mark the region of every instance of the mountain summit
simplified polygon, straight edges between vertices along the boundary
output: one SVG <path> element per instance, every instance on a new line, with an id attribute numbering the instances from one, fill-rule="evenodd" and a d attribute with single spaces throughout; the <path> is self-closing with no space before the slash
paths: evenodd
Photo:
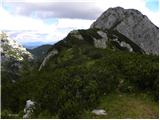
<path id="1" fill-rule="evenodd" d="M 158 45 L 159 39 L 159 28 L 154 25 L 147 17 L 137 10 L 131 9 L 124 9 L 120 7 L 115 7 L 117 8 L 110 8 L 106 11 L 93 23 L 89 29 L 85 30 L 74 30 L 69 33 L 65 38 L 54 45 L 52 47 L 48 53 L 48 56 L 45 57 L 44 60 L 41 65 L 39 70 L 44 66 L 46 62 L 51 56 L 55 56 L 55 50 L 57 55 L 60 51 L 61 51 L 67 48 L 71 48 L 74 46 L 80 47 L 80 45 L 83 46 L 91 46 L 95 48 L 97 48 L 106 49 L 106 48 L 114 50 L 119 50 L 144 54 L 151 54 L 158 55 L 159 53 L 159 43 Z"/>
<path id="2" fill-rule="evenodd" d="M 159 54 L 159 28 L 154 25 L 148 18 L 148 17 L 144 15 L 140 12 L 138 10 L 132 9 L 125 9 L 120 7 L 116 7 L 114 8 L 110 8 L 103 13 L 91 26 L 91 28 L 98 28 L 106 31 L 109 30 L 123 35 L 129 39 L 136 44 L 145 51 L 146 54 Z"/>
<path id="3" fill-rule="evenodd" d="M 128 10 L 118 7 L 116 8 L 110 8 L 99 17 L 91 26 L 91 28 L 84 30 L 73 30 L 62 40 L 51 46 L 45 46 L 45 52 L 44 50 L 44 45 L 30 52 L 37 57 L 43 58 L 42 63 L 39 58 L 34 62 L 25 62 L 22 68 L 15 77 L 16 70 L 14 71 L 9 67 L 13 64 L 8 64 L 10 71 L 2 71 L 2 118 L 12 118 L 11 114 L 16 118 L 55 118 L 82 118 L 109 118 L 124 118 L 158 118 L 159 116 L 158 108 L 159 90 L 159 80 L 158 73 L 159 75 L 158 42 L 158 29 L 155 25 L 151 23 L 149 19 L 136 10 Z M 6 52 L 10 55 L 10 49 L 14 45 L 10 45 Z M 18 52 L 17 49 L 13 49 L 15 56 Z M 7 40 L 2 37 L 2 41 Z M 13 65 L 17 65 L 16 61 Z M 26 100 L 26 107 L 24 104 Z M 16 113 L 16 115 L 9 113 Z M 18 49 L 18 50 L 22 51 L 24 50 Z M 19 58 L 18 56 L 14 58 Z M 23 113 L 24 106 L 25 108 Z"/>

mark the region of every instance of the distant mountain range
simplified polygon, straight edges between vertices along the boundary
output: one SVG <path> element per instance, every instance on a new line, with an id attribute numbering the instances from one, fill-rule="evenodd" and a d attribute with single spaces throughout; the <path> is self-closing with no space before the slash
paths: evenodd
<path id="1" fill-rule="evenodd" d="M 42 42 L 29 42 L 27 43 L 23 43 L 23 46 L 28 49 L 33 49 L 40 46 L 47 44 L 51 44 L 49 45 L 55 44 L 51 42 L 50 43 Z"/>
<path id="2" fill-rule="evenodd" d="M 52 45 L 47 44 L 49 45 L 45 44 L 47 45 L 42 45 L 38 47 L 31 49 L 27 49 L 34 57 L 34 59 L 36 59 L 40 61 L 42 61 L 45 56 L 46 56 L 48 51 L 51 47 Z"/>

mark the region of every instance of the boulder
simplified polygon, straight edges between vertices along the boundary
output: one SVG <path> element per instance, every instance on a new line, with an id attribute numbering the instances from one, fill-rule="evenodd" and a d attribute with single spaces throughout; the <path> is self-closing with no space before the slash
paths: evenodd
<path id="1" fill-rule="evenodd" d="M 99 115 L 97 116 L 102 115 L 107 115 L 106 111 L 102 109 L 95 109 L 91 112 L 95 115 Z"/>

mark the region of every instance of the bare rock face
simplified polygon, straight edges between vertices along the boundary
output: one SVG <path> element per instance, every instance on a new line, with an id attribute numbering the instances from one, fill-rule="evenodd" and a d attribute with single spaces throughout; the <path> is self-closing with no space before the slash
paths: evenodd
<path id="1" fill-rule="evenodd" d="M 78 30 L 74 30 L 70 32 L 71 35 L 76 38 L 80 40 L 84 40 L 84 39 L 80 33 L 79 34 Z"/>
<path id="2" fill-rule="evenodd" d="M 25 115 L 24 113 L 23 117 L 24 119 L 28 119 L 32 117 L 31 116 L 35 108 L 35 102 L 31 101 L 32 100 L 27 100 L 26 103 L 24 110 Z"/>
<path id="3" fill-rule="evenodd" d="M 120 7 L 115 7 L 117 8 L 110 8 L 101 15 L 91 26 L 91 28 L 98 28 L 104 30 L 116 31 L 123 35 L 129 39 L 137 45 L 142 49 L 143 49 L 146 54 L 154 54 L 158 55 L 159 53 L 159 28 L 154 25 L 147 17 L 137 10 L 131 9 L 124 9 Z"/>
<path id="4" fill-rule="evenodd" d="M 14 40 L 8 37 L 6 33 L 4 32 L 0 32 L 0 38 L 1 50 L 0 48 L 1 56 L 1 60 L 0 58 L 1 64 L 1 71 L 7 74 L 4 74 L 4 77 L 9 76 L 11 76 L 6 79 L 13 81 L 12 82 L 14 83 L 19 76 L 23 66 L 23 62 L 25 62 L 32 61 L 33 59 L 32 54 L 26 50 L 27 49 L 23 47 L 23 46 L 19 44 Z"/>
<path id="5" fill-rule="evenodd" d="M 8 61 L 14 60 L 15 61 L 19 61 L 19 62 L 24 60 L 25 59 L 33 59 L 31 53 L 28 52 L 23 46 L 19 44 L 14 40 L 13 40 L 7 36 L 7 34 L 3 32 L 0 32 L 0 38 L 1 42 L 0 40 L 1 46 L 1 61 L 2 63 Z"/>
<path id="6" fill-rule="evenodd" d="M 39 71 L 44 67 L 49 59 L 59 53 L 58 52 L 55 48 L 54 50 L 50 51 L 46 57 L 44 59 L 42 63 L 39 68 Z"/>
<path id="7" fill-rule="evenodd" d="M 97 48 L 102 48 L 103 49 L 107 48 L 107 44 L 108 40 L 107 33 L 104 32 L 99 30 L 98 32 L 97 30 L 97 34 L 102 37 L 100 38 L 102 39 L 99 39 L 93 38 L 94 42 L 94 46 Z"/>

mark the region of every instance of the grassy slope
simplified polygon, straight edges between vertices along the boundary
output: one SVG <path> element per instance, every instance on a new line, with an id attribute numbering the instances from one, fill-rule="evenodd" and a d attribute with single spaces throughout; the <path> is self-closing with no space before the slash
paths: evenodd
<path id="1" fill-rule="evenodd" d="M 155 114 L 155 118 L 157 117 L 156 110 L 151 110 L 150 107 L 158 109 L 158 106 L 153 103 L 158 104 L 158 102 L 154 102 L 150 97 L 158 98 L 158 74 L 159 70 L 158 65 L 158 57 L 150 55 L 144 55 L 136 53 L 130 53 L 126 51 L 107 49 L 98 49 L 94 48 L 90 40 L 90 35 L 88 32 L 85 36 L 86 41 L 78 40 L 70 35 L 66 38 L 67 42 L 65 41 L 61 41 L 54 46 L 59 50 L 59 54 L 53 57 L 49 60 L 44 68 L 40 72 L 36 70 L 28 73 L 24 74 L 20 81 L 16 82 L 15 84 L 3 86 L 2 93 L 3 109 L 9 109 L 15 113 L 22 111 L 23 113 L 24 104 L 27 99 L 31 99 L 35 101 L 39 104 L 35 113 L 32 118 L 52 118 L 52 116 L 57 116 L 60 118 L 80 118 L 84 111 L 89 110 L 96 109 L 98 102 L 100 107 L 106 108 L 108 115 L 104 118 L 127 118 L 132 117 L 139 118 L 139 114 L 134 112 L 139 110 L 144 111 L 145 109 L 150 110 Z M 132 97 L 132 93 L 143 92 L 148 92 L 148 91 L 152 93 L 153 96 L 147 96 L 144 100 L 140 94 L 136 97 Z M 125 95 L 120 99 L 113 94 L 112 93 L 117 91 L 121 92 Z M 83 118 L 90 118 L 94 117 L 89 113 L 85 113 Z M 151 118 L 152 115 L 146 116 L 148 113 L 147 111 L 142 117 Z M 137 106 L 133 112 L 130 105 L 135 103 L 134 107 Z M 10 93 L 9 98 L 5 99 L 6 95 L 8 92 Z M 107 97 L 101 98 L 105 92 Z M 7 88 L 11 88 L 12 92 L 5 88 Z M 121 116 L 121 112 L 124 112 L 123 116 Z M 143 108 L 139 108 L 141 104 Z M 128 105 L 122 107 L 124 104 Z M 128 109 L 132 111 L 127 112 Z M 128 96 L 127 93 L 131 93 Z"/>
<path id="2" fill-rule="evenodd" d="M 91 111 L 86 111 L 82 114 L 82 118 L 105 119 L 127 119 L 125 118 L 132 119 L 147 119 L 145 118 L 152 119 L 158 119 L 159 111 L 158 103 L 153 100 L 151 96 L 145 93 L 129 94 L 125 93 L 111 93 L 110 95 L 104 96 L 100 99 L 100 103 L 96 106 L 96 108 L 103 109 L 107 112 L 107 115 L 97 116 L 92 114 Z"/>
<path id="3" fill-rule="evenodd" d="M 139 94 L 133 95 L 135 94 L 137 90 L 135 90 L 134 85 L 130 84 L 130 82 L 134 80 L 143 81 L 144 86 L 145 84 L 149 87 L 144 91 L 146 92 L 148 88 L 152 87 L 147 85 L 150 80 L 145 78 L 148 73 L 151 78 L 152 75 L 150 74 L 152 74 L 149 67 L 156 67 L 156 61 L 157 61 L 155 56 L 150 56 L 124 52 L 118 51 L 120 52 L 114 52 L 109 50 L 95 49 L 91 49 L 86 52 L 80 54 L 78 58 L 76 58 L 74 54 L 75 50 L 71 49 L 65 51 L 60 54 L 58 58 L 59 60 L 59 64 L 66 67 L 74 66 L 78 63 L 79 66 L 84 65 L 91 72 L 85 74 L 89 74 L 93 71 L 97 71 L 90 76 L 96 75 L 96 79 L 102 81 L 103 78 L 104 82 L 100 83 L 102 87 L 103 84 L 106 88 L 108 87 L 105 82 L 103 75 L 112 82 L 106 81 L 109 84 L 115 84 L 110 77 L 111 76 L 107 76 L 107 71 L 105 71 L 107 69 L 110 71 L 114 70 L 113 71 L 112 76 L 118 76 L 114 78 L 119 80 L 120 82 L 123 78 L 125 82 L 121 84 L 123 85 L 118 85 L 118 87 L 114 90 L 122 91 L 126 91 L 122 93 L 121 94 L 121 95 L 114 93 L 115 94 L 110 93 L 110 94 L 101 98 L 98 107 L 95 103 L 92 107 L 89 112 L 82 113 L 82 118 L 158 118 L 158 102 L 156 102 L 152 98 L 154 97 L 151 95 L 143 94 Z M 95 116 L 91 114 L 91 109 L 102 108 L 106 110 L 108 114 L 107 116 Z M 149 62 L 151 64 L 150 60 L 155 62 L 154 64 L 150 65 L 149 66 Z M 80 62 L 75 63 L 78 59 L 79 57 L 80 61 Z M 76 74 L 80 74 L 80 70 L 76 73 L 75 71 Z M 138 75 L 143 76 L 145 77 L 139 77 L 138 77 Z M 49 65 L 53 64 L 53 61 L 49 64 Z M 99 75 L 98 71 L 99 73 L 101 69 L 101 73 Z M 129 79 L 127 83 L 128 76 L 130 80 Z M 131 89 L 126 87 L 132 87 Z M 123 75 L 127 77 L 123 77 L 123 76 Z M 105 72 L 102 72 L 104 70 Z M 155 91 L 154 94 L 156 94 Z M 123 72 L 126 71 L 125 73 Z"/>

